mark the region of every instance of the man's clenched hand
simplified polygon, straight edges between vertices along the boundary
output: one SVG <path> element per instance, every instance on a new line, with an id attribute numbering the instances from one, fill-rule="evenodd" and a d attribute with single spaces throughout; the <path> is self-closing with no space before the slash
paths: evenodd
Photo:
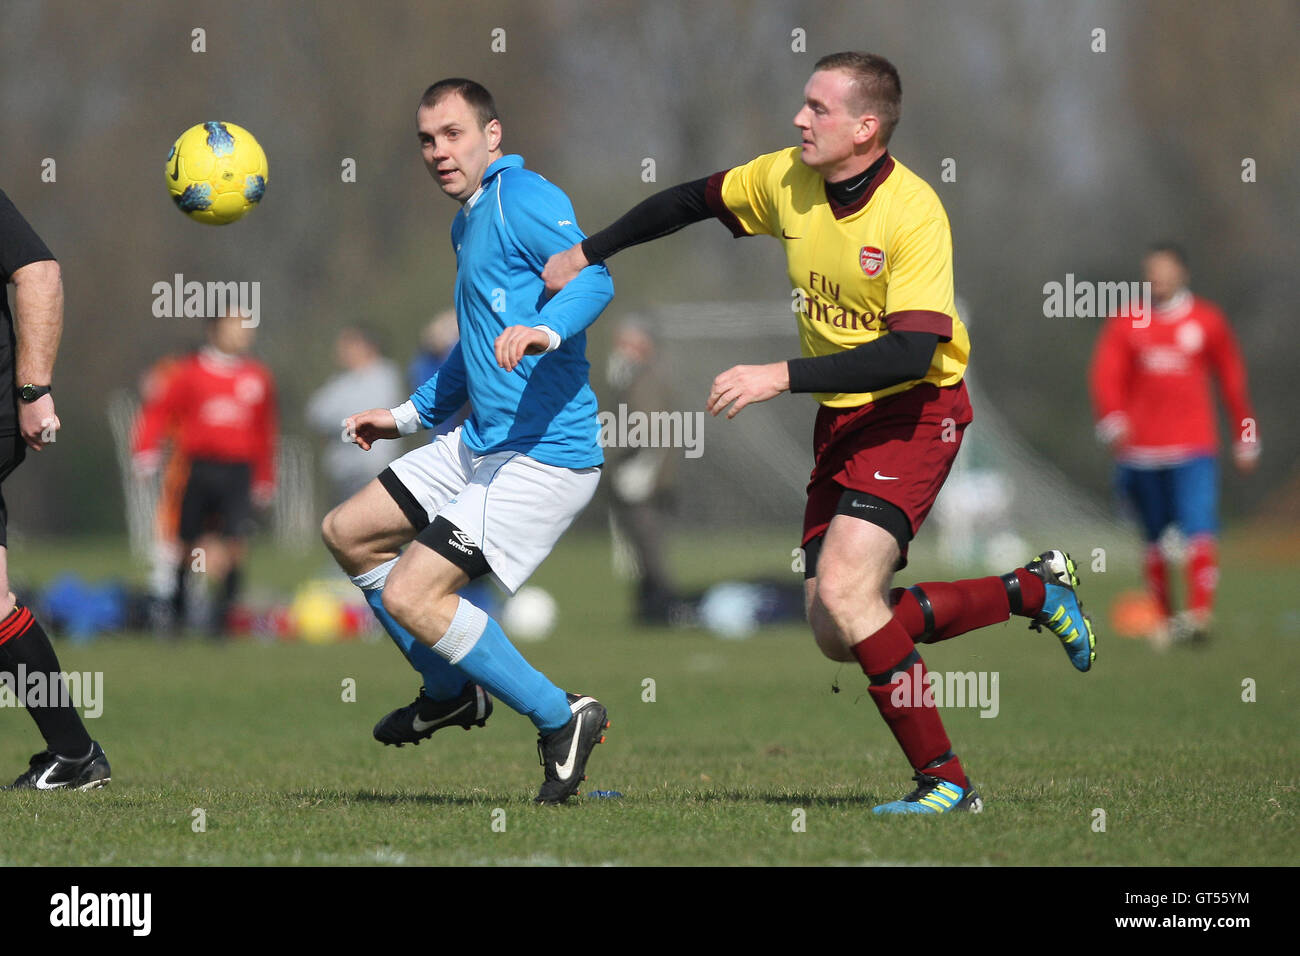
<path id="1" fill-rule="evenodd" d="M 376 408 L 350 416 L 342 422 L 347 436 L 362 449 L 368 451 L 378 439 L 394 439 L 400 436 L 391 410 L 386 408 Z"/>
<path id="2" fill-rule="evenodd" d="M 590 264 L 579 243 L 550 257 L 547 262 L 541 275 L 547 290 L 552 293 L 558 292 Z"/>

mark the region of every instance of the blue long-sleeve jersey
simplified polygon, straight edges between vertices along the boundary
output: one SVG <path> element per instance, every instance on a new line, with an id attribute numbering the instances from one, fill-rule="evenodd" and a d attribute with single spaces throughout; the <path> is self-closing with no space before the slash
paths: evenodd
<path id="1" fill-rule="evenodd" d="M 585 239 L 565 192 L 525 167 L 521 155 L 505 155 L 486 169 L 480 191 L 457 212 L 450 234 L 457 259 L 455 305 L 461 339 L 439 371 L 410 397 L 424 427 L 435 427 L 469 400 L 473 409 L 462 436 L 466 445 L 479 454 L 513 449 L 548 464 L 577 469 L 602 464 L 596 398 L 590 386 L 585 331 L 613 298 L 613 283 L 604 265 L 588 267 L 549 300 L 540 275 L 549 257 Z M 560 335 L 561 345 L 550 353 L 525 356 L 509 374 L 496 363 L 494 342 L 503 330 L 513 325 L 546 326 Z"/>

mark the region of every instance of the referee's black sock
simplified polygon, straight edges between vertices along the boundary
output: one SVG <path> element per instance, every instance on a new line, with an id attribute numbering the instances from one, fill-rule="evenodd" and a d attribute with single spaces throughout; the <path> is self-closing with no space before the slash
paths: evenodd
<path id="1" fill-rule="evenodd" d="M 232 605 L 242 585 L 242 568 L 238 566 L 232 566 L 226 575 L 222 584 L 221 601 L 227 608 Z"/>
<path id="2" fill-rule="evenodd" d="M 178 563 L 175 574 L 175 585 L 172 600 L 172 610 L 178 626 L 183 629 L 186 624 L 187 602 L 187 589 L 189 573 L 189 562 L 183 558 Z"/>
<path id="3" fill-rule="evenodd" d="M 220 592 L 214 608 L 211 623 L 211 633 L 215 636 L 223 636 L 231 609 L 242 585 L 242 569 L 238 566 L 232 566 L 221 582 Z"/>
<path id="4" fill-rule="evenodd" d="M 27 607 L 17 603 L 12 612 L 0 622 L 0 672 L 18 695 L 25 695 L 25 688 L 19 685 L 19 675 L 43 674 L 46 692 L 40 706 L 28 706 L 28 712 L 37 725 L 50 751 L 61 756 L 80 757 L 90 750 L 92 742 L 78 713 L 68 695 L 57 657 L 46 633 Z"/>

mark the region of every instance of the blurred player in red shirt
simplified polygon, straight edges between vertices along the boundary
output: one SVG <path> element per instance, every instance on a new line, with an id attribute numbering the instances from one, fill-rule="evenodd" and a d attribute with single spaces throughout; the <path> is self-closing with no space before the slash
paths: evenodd
<path id="1" fill-rule="evenodd" d="M 1217 580 L 1217 433 L 1210 375 L 1216 376 L 1230 415 L 1234 461 L 1243 474 L 1255 469 L 1259 453 L 1257 424 L 1248 394 L 1246 371 L 1234 333 L 1218 306 L 1189 292 L 1187 258 L 1175 243 L 1153 244 L 1143 261 L 1144 280 L 1151 285 L 1152 316 L 1138 308 L 1109 318 L 1098 341 L 1090 373 L 1098 436 L 1117 456 L 1117 489 L 1136 511 L 1146 543 L 1143 575 L 1165 622 L 1152 637 L 1161 644 L 1174 640 L 1202 640 L 1208 635 Z M 1170 600 L 1166 562 L 1158 541 L 1165 529 L 1173 523 L 1188 542 L 1188 611 L 1175 617 Z"/>
<path id="2" fill-rule="evenodd" d="M 274 494 L 274 461 L 278 424 L 274 385 L 270 370 L 247 355 L 255 333 L 236 312 L 208 321 L 208 345 L 181 361 L 166 378 L 165 383 L 143 406 L 134 444 L 136 472 L 150 476 L 160 465 L 163 440 L 174 435 L 175 452 L 190 464 L 180 505 L 178 533 L 182 548 L 173 603 L 176 624 L 185 621 L 187 570 L 203 570 L 222 582 L 208 630 L 215 636 L 222 632 L 227 614 L 238 591 L 251 518 L 251 505 L 269 506 Z M 197 542 L 206 535 L 201 561 L 193 552 Z"/>

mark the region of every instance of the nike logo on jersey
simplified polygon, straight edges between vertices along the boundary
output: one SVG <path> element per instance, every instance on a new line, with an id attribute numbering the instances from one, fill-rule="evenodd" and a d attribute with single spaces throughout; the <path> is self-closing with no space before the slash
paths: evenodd
<path id="1" fill-rule="evenodd" d="M 782 227 L 782 239 L 788 239 L 793 240 L 803 238 L 799 236 L 794 236 L 790 235 Z"/>
<path id="2" fill-rule="evenodd" d="M 567 220 L 562 220 L 557 222 L 557 226 L 561 227 L 566 226 L 573 225 L 573 221 Z"/>
<path id="3" fill-rule="evenodd" d="M 874 474 L 874 478 L 878 480 L 898 480 L 898 476 L 887 476 L 883 475 L 877 470 Z"/>
<path id="4" fill-rule="evenodd" d="M 412 725 L 414 730 L 419 733 L 449 721 L 458 714 L 475 704 L 471 701 L 466 703 L 454 711 L 441 717 L 431 721 L 423 721 L 417 716 L 413 717 Z"/>
<path id="5" fill-rule="evenodd" d="M 566 782 L 572 775 L 575 765 L 577 751 L 581 736 L 584 714 L 578 714 L 577 723 L 572 737 L 570 750 L 565 762 L 556 765 L 556 772 L 559 779 Z"/>

